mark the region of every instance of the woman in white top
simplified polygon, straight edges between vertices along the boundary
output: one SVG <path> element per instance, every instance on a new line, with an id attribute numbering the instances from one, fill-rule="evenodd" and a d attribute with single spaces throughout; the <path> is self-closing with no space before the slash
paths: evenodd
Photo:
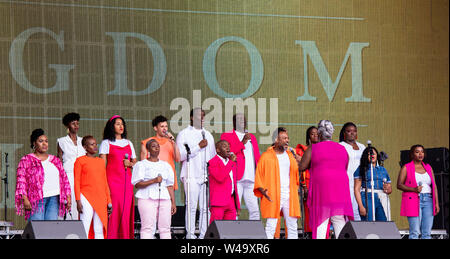
<path id="1" fill-rule="evenodd" d="M 354 190 L 354 173 L 359 166 L 360 162 L 361 156 L 365 148 L 365 146 L 357 141 L 357 128 L 355 124 L 351 122 L 345 123 L 340 132 L 339 141 L 340 144 L 345 147 L 349 157 L 349 160 L 347 169 L 347 173 L 349 180 L 351 198 L 354 215 L 354 220 L 358 221 L 362 220 L 359 214 L 359 209 L 358 204 L 355 197 Z"/>
<path id="2" fill-rule="evenodd" d="M 79 157 L 84 156 L 86 152 L 81 143 L 82 138 L 77 135 L 79 129 L 79 125 L 80 115 L 77 113 L 68 113 L 63 117 L 62 121 L 64 125 L 67 129 L 68 134 L 65 136 L 57 139 L 57 155 L 59 159 L 63 162 L 63 166 L 69 180 L 71 189 L 72 191 L 71 196 L 71 200 L 75 201 L 75 197 L 74 190 L 74 166 L 75 160 Z M 78 220 L 78 211 L 75 202 L 73 202 L 71 209 L 70 207 L 71 215 L 73 220 Z"/>
<path id="3" fill-rule="evenodd" d="M 60 160 L 55 156 L 48 154 L 48 139 L 42 129 L 34 129 L 30 137 L 30 142 L 33 152 L 22 157 L 17 168 L 15 202 L 16 214 L 25 216 L 25 220 L 57 220 L 59 216 L 63 216 L 67 209 L 71 207 L 71 188 L 62 164 Z"/>
<path id="4" fill-rule="evenodd" d="M 154 239 L 154 234 L 156 230 L 156 225 L 158 225 L 159 234 L 161 239 L 171 239 L 171 234 L 170 230 L 171 224 L 171 215 L 176 214 L 176 206 L 173 187 L 174 181 L 174 175 L 172 167 L 166 162 L 158 159 L 160 148 L 159 144 L 155 139 L 151 139 L 146 144 L 146 149 L 149 151 L 150 157 L 144 160 L 139 161 L 134 167 L 131 182 L 138 189 L 135 195 L 138 200 L 138 206 L 141 222 L 141 228 L 140 235 L 141 239 Z"/>
<path id="5" fill-rule="evenodd" d="M 433 168 L 423 161 L 426 155 L 425 148 L 421 145 L 417 144 L 412 146 L 409 154 L 412 161 L 404 165 L 400 170 L 397 182 L 397 189 L 402 190 L 402 198 L 400 210 L 400 216 L 405 216 L 408 218 L 409 228 L 409 239 L 418 239 L 419 237 L 423 239 L 431 239 L 431 233 L 434 217 L 440 210 L 438 196 L 438 191 L 435 182 Z"/>

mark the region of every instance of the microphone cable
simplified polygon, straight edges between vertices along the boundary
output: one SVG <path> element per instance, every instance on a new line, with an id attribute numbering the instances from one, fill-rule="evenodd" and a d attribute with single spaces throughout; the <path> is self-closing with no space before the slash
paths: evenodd
<path id="1" fill-rule="evenodd" d="M 127 173 L 127 169 L 125 166 L 124 183 L 124 194 L 123 199 L 122 210 L 119 223 L 119 235 L 122 230 L 122 223 L 125 206 L 126 198 L 126 192 L 127 188 L 126 187 Z M 124 159 L 128 159 L 128 153 L 126 153 L 124 157 L 126 158 Z"/>
<path id="2" fill-rule="evenodd" d="M 158 232 L 160 232 L 159 223 L 160 206 L 161 194 L 161 183 L 162 181 L 158 183 L 159 194 L 158 195 L 158 203 L 156 219 L 155 228 L 155 233 L 156 231 L 156 227 L 158 230 Z M 160 173 L 159 173 L 157 177 L 161 176 L 162 177 Z M 161 235 L 160 238 L 161 240 Z"/>

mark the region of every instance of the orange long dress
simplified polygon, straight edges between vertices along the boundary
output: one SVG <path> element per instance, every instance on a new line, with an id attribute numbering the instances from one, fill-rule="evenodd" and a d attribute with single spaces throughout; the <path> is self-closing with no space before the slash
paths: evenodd
<path id="1" fill-rule="evenodd" d="M 178 190 L 177 177 L 175 167 L 175 151 L 173 146 L 170 141 L 166 138 L 159 138 L 155 136 L 154 136 L 141 141 L 141 144 L 145 145 L 150 139 L 155 139 L 158 143 L 160 146 L 160 152 L 158 158 L 170 164 L 173 170 L 174 174 L 174 184 L 173 186 L 174 190 Z M 146 159 L 148 156 L 148 152 L 147 150 Z"/>
<path id="2" fill-rule="evenodd" d="M 309 224 L 309 209 L 307 205 L 306 198 L 303 202 L 304 208 L 304 216 L 305 228 L 305 232 L 312 232 L 312 230 Z M 310 173 L 308 169 L 303 172 L 302 173 L 300 178 L 301 182 L 302 185 L 306 186 L 306 189 L 309 190 L 310 180 Z M 304 153 L 308 148 L 309 147 L 301 144 L 298 144 L 296 148 L 296 154 L 302 157 Z"/>
<path id="3" fill-rule="evenodd" d="M 74 166 L 74 185 L 75 199 L 80 201 L 80 194 L 84 195 L 100 218 L 103 225 L 104 236 L 107 236 L 108 217 L 107 208 L 108 203 L 111 203 L 111 197 L 106 175 L 106 168 L 104 160 L 98 157 L 93 157 L 83 156 L 76 159 Z M 92 223 L 89 233 L 89 239 L 94 238 L 93 225 Z"/>

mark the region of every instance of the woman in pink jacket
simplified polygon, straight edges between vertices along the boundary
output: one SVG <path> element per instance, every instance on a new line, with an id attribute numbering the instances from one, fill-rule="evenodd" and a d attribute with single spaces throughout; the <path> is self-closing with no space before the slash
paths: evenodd
<path id="1" fill-rule="evenodd" d="M 439 207 L 437 193 L 437 189 L 435 183 L 433 170 L 430 165 L 423 162 L 425 155 L 425 148 L 421 145 L 413 145 L 410 150 L 410 157 L 412 161 L 404 165 L 400 171 L 397 183 L 397 188 L 404 192 L 402 193 L 401 210 L 400 215 L 408 217 L 410 235 L 409 233 L 409 239 L 418 239 L 420 234 L 422 239 L 431 239 L 431 230 L 433 223 L 434 216 L 440 211 Z"/>
<path id="2" fill-rule="evenodd" d="M 62 217 L 67 209 L 71 208 L 71 191 L 70 184 L 61 162 L 57 157 L 47 153 L 48 149 L 48 139 L 42 129 L 35 129 L 30 137 L 30 141 L 33 152 L 22 157 L 17 168 L 17 175 L 15 197 L 15 206 L 17 215 L 24 215 L 25 220 L 57 220 L 58 215 Z"/>

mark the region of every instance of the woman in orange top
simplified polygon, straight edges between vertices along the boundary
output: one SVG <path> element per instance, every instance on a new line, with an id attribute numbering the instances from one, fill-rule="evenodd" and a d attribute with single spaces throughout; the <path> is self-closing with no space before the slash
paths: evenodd
<path id="1" fill-rule="evenodd" d="M 86 151 L 86 155 L 78 158 L 75 162 L 74 167 L 74 187 L 75 197 L 77 204 L 77 209 L 80 215 L 80 219 L 83 223 L 87 236 L 91 239 L 103 239 L 107 236 L 108 214 L 110 214 L 112 210 L 111 198 L 106 176 L 106 167 L 103 159 L 95 156 L 97 152 L 97 144 L 95 138 L 91 136 L 85 136 L 82 140 L 82 145 Z"/>

